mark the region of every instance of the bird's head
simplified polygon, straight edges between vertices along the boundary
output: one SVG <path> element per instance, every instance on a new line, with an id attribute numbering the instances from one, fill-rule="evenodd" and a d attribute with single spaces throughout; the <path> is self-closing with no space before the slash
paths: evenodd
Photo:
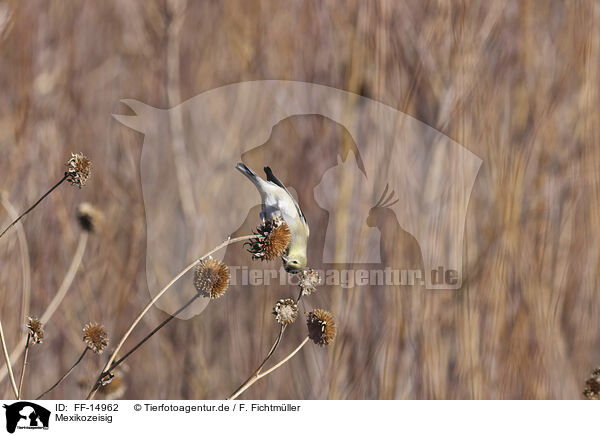
<path id="1" fill-rule="evenodd" d="M 289 273 L 297 273 L 301 271 L 306 267 L 307 263 L 307 256 L 303 253 L 295 253 L 291 251 L 286 255 L 282 257 L 284 269 Z"/>

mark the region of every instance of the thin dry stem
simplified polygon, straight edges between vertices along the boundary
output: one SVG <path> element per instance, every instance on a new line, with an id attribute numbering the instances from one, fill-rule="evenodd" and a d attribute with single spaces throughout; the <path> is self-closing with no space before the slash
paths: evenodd
<path id="1" fill-rule="evenodd" d="M 98 383 L 102 376 L 104 374 L 108 371 L 125 342 L 139 322 L 150 309 L 174 283 L 178 281 L 182 276 L 197 265 L 202 260 L 230 244 L 247 240 L 252 239 L 255 235 L 248 235 L 229 239 L 224 242 L 190 264 L 186 267 L 176 276 L 155 296 L 151 300 L 134 320 L 115 348 L 108 361 L 97 380 L 96 380 L 92 389 L 86 398 L 89 400 L 93 399 L 99 387 Z"/>
<path id="2" fill-rule="evenodd" d="M 22 367 L 18 390 L 18 399 L 21 399 L 23 382 L 24 380 L 24 376 L 27 363 L 28 354 L 30 341 L 31 337 L 31 333 L 28 333 L 24 355 Z"/>
<path id="3" fill-rule="evenodd" d="M 280 331 L 275 341 L 266 356 L 256 370 L 251 374 L 249 378 L 244 381 L 234 392 L 231 396 L 237 393 L 241 393 L 240 390 L 245 390 L 245 386 L 254 379 L 270 358 L 273 354 L 277 348 L 281 341 L 284 332 L 286 328 L 285 324 L 280 326 Z M 231 397 L 227 399 L 232 399 Z"/>
<path id="4" fill-rule="evenodd" d="M 23 288 L 20 314 L 19 319 L 24 319 L 29 312 L 31 284 L 31 276 L 30 259 L 27 240 L 23 225 L 19 222 L 15 227 L 17 234 L 20 249 L 23 280 Z M 14 206 L 10 202 L 7 195 L 4 192 L 1 196 L 2 205 L 8 213 L 12 220 L 18 219 L 18 212 Z"/>
<path id="5" fill-rule="evenodd" d="M 156 333 L 179 314 L 191 305 L 195 300 L 201 296 L 201 294 L 195 294 L 190 300 L 174 313 L 161 322 L 160 324 L 147 335 L 122 357 L 113 363 L 109 369 L 103 373 L 101 377 L 103 377 L 114 370 L 119 365 L 131 355 L 139 348 Z"/>
<path id="6" fill-rule="evenodd" d="M 56 387 L 64 380 L 68 377 L 68 376 L 74 369 L 82 360 L 87 352 L 90 348 L 86 346 L 84 350 L 78 359 L 60 379 L 48 389 L 37 397 L 36 400 L 40 399 L 55 388 Z"/>
<path id="7" fill-rule="evenodd" d="M 48 306 L 46 310 L 43 314 L 40 319 L 43 324 L 47 323 L 49 319 L 54 313 L 63 300 L 69 288 L 75 277 L 78 268 L 81 263 L 89 234 L 88 232 L 82 232 L 80 235 L 78 246 L 72 262 L 59 290 Z"/>
<path id="8" fill-rule="evenodd" d="M 46 324 L 52 316 L 64 298 L 74 279 L 82 260 L 87 243 L 88 237 L 88 232 L 82 232 L 80 236 L 78 245 L 74 256 L 70 266 L 57 293 L 45 311 L 40 318 L 40 321 L 44 324 Z M 16 361 L 22 354 L 26 345 L 26 339 L 24 336 L 12 352 L 9 358 L 13 361 Z M 0 382 L 3 380 L 7 373 L 6 368 L 3 368 L 0 372 Z"/>
<path id="9" fill-rule="evenodd" d="M 66 173 L 54 186 L 41 197 L 30 207 L 24 212 L 16 219 L 0 234 L 0 238 L 11 228 L 18 222 L 27 214 L 33 210 L 40 202 L 56 189 L 61 184 L 67 179 Z"/>
<path id="10" fill-rule="evenodd" d="M 266 376 L 280 367 L 293 357 L 294 355 L 298 353 L 303 346 L 309 341 L 309 337 L 306 337 L 294 350 L 283 359 L 267 370 L 261 373 L 260 369 L 253 374 L 248 380 L 226 399 L 230 400 L 234 400 L 257 381 Z"/>
<path id="11" fill-rule="evenodd" d="M 306 337 L 298 346 L 297 348 L 293 350 L 290 354 L 283 359 L 272 367 L 267 370 L 266 371 L 259 374 L 259 378 L 265 377 L 265 376 L 274 371 L 284 364 L 300 351 L 301 348 L 309 341 L 309 337 Z"/>
<path id="12" fill-rule="evenodd" d="M 1 321 L 0 322 L 0 339 L 3 353 L 8 374 L 9 374 L 10 382 L 12 389 L 16 399 L 18 399 L 19 395 L 9 357 L 4 334 Z"/>
<path id="13" fill-rule="evenodd" d="M 273 354 L 279 345 L 286 327 L 286 325 L 281 325 L 279 334 L 276 340 L 265 358 L 254 372 L 250 376 L 247 380 L 240 385 L 228 399 L 234 399 L 245 390 L 252 384 L 257 380 L 256 378 L 262 369 Z M 297 305 L 304 294 L 301 289 L 299 293 L 295 301 Z"/>

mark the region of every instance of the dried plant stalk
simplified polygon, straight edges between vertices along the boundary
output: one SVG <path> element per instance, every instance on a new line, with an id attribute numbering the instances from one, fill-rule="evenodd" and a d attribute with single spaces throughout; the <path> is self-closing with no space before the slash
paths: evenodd
<path id="1" fill-rule="evenodd" d="M 57 293 L 40 318 L 40 321 L 44 324 L 46 324 L 52 316 L 64 298 L 74 279 L 83 257 L 87 244 L 88 236 L 88 232 L 83 232 L 80 236 L 77 248 L 70 266 Z M 23 354 L 26 344 L 26 337 L 23 337 L 12 352 L 9 358 L 13 361 L 15 361 Z M 0 383 L 7 374 L 7 369 L 3 367 L 0 371 Z"/>
<path id="2" fill-rule="evenodd" d="M 18 217 L 0 234 L 0 238 L 27 214 L 32 211 L 35 207 L 51 193 L 63 183 L 68 178 L 68 174 L 65 174 L 52 188 L 43 195 L 30 207 Z"/>
<path id="3" fill-rule="evenodd" d="M 134 320 L 113 351 L 107 363 L 104 367 L 100 375 L 95 382 L 91 390 L 86 399 L 90 400 L 93 399 L 100 385 L 100 381 L 104 375 L 109 371 L 117 355 L 123 346 L 125 342 L 139 323 L 143 317 L 150 309 L 174 283 L 176 283 L 182 276 L 193 268 L 203 260 L 210 256 L 221 249 L 231 244 L 252 239 L 255 235 L 240 236 L 242 237 L 231 238 L 227 240 L 187 266 L 163 288 L 151 300 Z"/>
<path id="4" fill-rule="evenodd" d="M 148 340 L 156 333 L 161 329 L 179 314 L 189 307 L 195 300 L 201 296 L 200 294 L 196 294 L 186 303 L 174 313 L 168 317 L 164 320 L 155 328 L 141 340 L 129 351 L 122 357 L 113 363 L 109 369 L 102 374 L 102 378 L 107 375 L 115 369 L 125 360 L 144 344 Z"/>
<path id="5" fill-rule="evenodd" d="M 227 399 L 234 399 L 245 390 L 249 387 L 260 378 L 262 378 L 262 376 L 259 377 L 261 371 L 274 353 L 277 348 L 281 342 L 284 332 L 287 326 L 285 323 L 281 323 L 280 327 L 280 331 L 276 340 L 266 356 L 258 367 L 247 380 L 234 391 Z M 297 305 L 302 297 L 305 294 L 301 286 L 299 294 L 295 301 L 296 305 Z M 262 374 L 265 374 L 272 371 L 270 369 L 268 372 Z"/>
<path id="6" fill-rule="evenodd" d="M 22 394 L 22 390 L 24 378 L 25 371 L 27 363 L 28 353 L 31 336 L 31 333 L 28 333 L 26 343 L 23 361 L 22 365 L 22 369 L 18 389 L 18 398 L 16 399 L 21 399 Z"/>
<path id="7" fill-rule="evenodd" d="M 308 335 L 294 350 L 283 359 L 264 372 L 260 372 L 265 362 L 255 372 L 251 377 L 227 398 L 229 400 L 234 400 L 257 381 L 266 376 L 280 367 L 284 364 L 300 351 L 305 344 L 309 341 Z M 268 359 L 272 353 L 266 357 Z"/>
<path id="8" fill-rule="evenodd" d="M 77 360 L 57 382 L 52 385 L 52 386 L 37 397 L 36 400 L 40 399 L 51 391 L 67 378 L 77 365 L 81 362 L 84 357 L 86 353 L 90 348 L 86 346 L 84 350 Z"/>
<path id="9" fill-rule="evenodd" d="M 17 232 L 17 236 L 20 248 L 23 279 L 23 288 L 20 314 L 19 319 L 24 319 L 29 312 L 31 284 L 31 276 L 30 259 L 27 240 L 25 232 L 22 223 L 18 223 L 15 228 Z M 18 212 L 10 202 L 7 195 L 3 193 L 0 199 L 4 208 L 5 208 L 11 218 L 14 220 L 18 219 Z"/>
<path id="10" fill-rule="evenodd" d="M 1 344 L 6 366 L 7 372 L 8 372 L 11 386 L 16 399 L 20 398 L 19 397 L 18 391 L 8 353 L 4 334 L 1 321 L 0 322 L 0 338 Z"/>

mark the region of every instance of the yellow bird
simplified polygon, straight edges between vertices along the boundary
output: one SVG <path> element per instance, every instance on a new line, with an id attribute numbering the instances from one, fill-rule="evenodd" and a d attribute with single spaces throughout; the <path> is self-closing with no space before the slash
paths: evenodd
<path id="1" fill-rule="evenodd" d="M 271 220 L 278 216 L 284 219 L 291 232 L 291 239 L 287 251 L 282 258 L 284 267 L 287 272 L 294 273 L 302 271 L 307 266 L 307 246 L 309 234 L 309 227 L 305 217 L 297 202 L 281 181 L 275 176 L 269 167 L 263 167 L 268 180 L 263 179 L 243 163 L 238 163 L 235 167 L 255 185 L 261 196 L 262 210 L 260 215 L 262 220 Z"/>

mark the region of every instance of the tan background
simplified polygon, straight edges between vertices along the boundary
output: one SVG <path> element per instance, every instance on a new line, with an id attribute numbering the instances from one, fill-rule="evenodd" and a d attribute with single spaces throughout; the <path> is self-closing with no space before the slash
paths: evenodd
<path id="1" fill-rule="evenodd" d="M 24 398 L 35 397 L 73 363 L 82 349 L 81 326 L 90 319 L 104 323 L 114 344 L 148 299 L 145 269 L 145 221 L 139 173 L 142 136 L 112 120 L 111 113 L 131 113 L 118 100 L 132 97 L 155 107 L 169 108 L 214 87 L 246 80 L 281 79 L 314 82 L 355 92 L 397 108 L 436 128 L 481 157 L 484 161 L 470 202 L 465 229 L 465 285 L 461 291 L 426 291 L 419 288 L 344 290 L 324 287 L 301 310 L 319 306 L 333 310 L 339 322 L 339 338 L 330 349 L 306 348 L 288 364 L 250 389 L 242 398 L 286 399 L 471 398 L 580 398 L 585 378 L 600 361 L 600 295 L 598 291 L 600 172 L 599 126 L 600 4 L 596 2 L 481 1 L 278 2 L 256 1 L 222 2 L 118 1 L 0 2 L 0 187 L 6 194 L 0 217 L 3 228 L 9 221 L 5 206 L 23 210 L 60 178 L 70 151 L 83 151 L 93 162 L 93 177 L 82 191 L 63 185 L 24 221 L 27 251 L 22 250 L 15 232 L 0 241 L 0 314 L 10 349 L 20 338 L 22 292 L 30 280 L 31 302 L 27 314 L 40 315 L 56 292 L 73 257 L 80 231 L 73 217 L 80 201 L 94 202 L 107 217 L 103 231 L 91 236 L 80 271 L 62 306 L 47 325 L 47 341 L 32 349 Z M 270 312 L 275 301 L 292 290 L 273 287 L 259 293 L 236 287 L 193 320 L 172 322 L 128 361 L 125 398 L 223 398 L 247 377 L 269 347 L 276 330 Z M 302 165 L 287 156 L 248 155 L 248 162 L 259 168 L 271 158 L 283 163 L 279 171 L 297 187 L 305 177 L 315 177 L 324 162 L 313 144 L 347 144 L 344 131 L 322 118 L 308 116 L 285 120 L 272 135 L 304 156 Z M 89 356 L 49 398 L 82 398 L 105 359 Z M 387 244 L 381 253 L 390 266 L 411 255 L 403 244 Z M 326 218 L 310 205 L 306 208 L 316 244 L 322 236 Z M 304 325 L 294 324 L 277 357 L 303 339 Z M 154 309 L 134 337 L 140 337 L 166 315 Z M 227 260 L 252 265 L 240 248 L 229 250 Z M 3 380 L 3 398 L 9 398 L 8 383 Z"/>

